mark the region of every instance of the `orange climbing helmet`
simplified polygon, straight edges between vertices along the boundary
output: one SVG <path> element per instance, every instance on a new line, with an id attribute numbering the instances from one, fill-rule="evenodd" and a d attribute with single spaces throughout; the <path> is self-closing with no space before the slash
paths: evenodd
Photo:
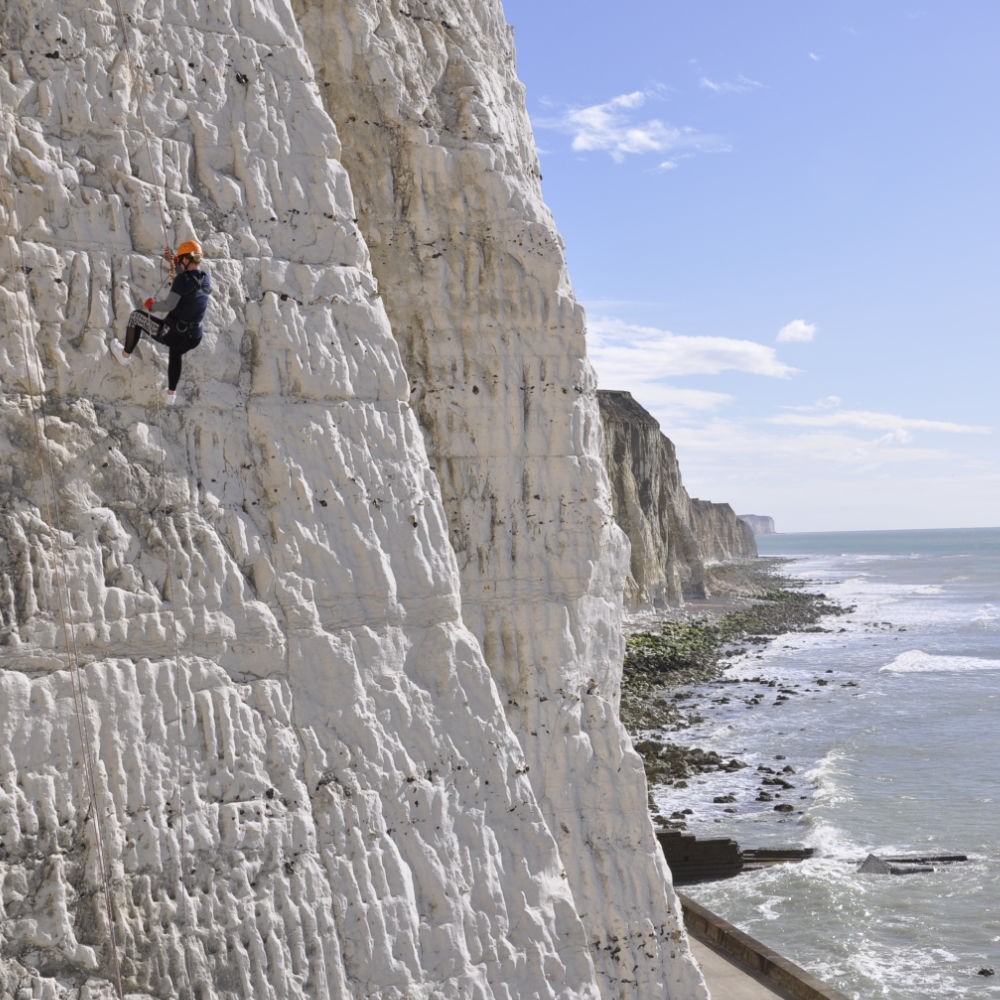
<path id="1" fill-rule="evenodd" d="M 176 257 L 180 257 L 186 254 L 196 254 L 200 257 L 203 253 L 201 244 L 196 240 L 188 240 L 181 243 L 178 247 L 176 253 Z"/>

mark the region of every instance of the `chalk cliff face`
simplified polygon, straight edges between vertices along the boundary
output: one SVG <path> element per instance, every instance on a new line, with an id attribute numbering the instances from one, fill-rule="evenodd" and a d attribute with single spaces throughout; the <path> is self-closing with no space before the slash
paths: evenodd
<path id="1" fill-rule="evenodd" d="M 615 997 L 671 983 L 676 915 L 664 903 L 662 858 L 646 822 L 641 766 L 616 718 L 622 646 L 619 624 L 627 543 L 612 519 L 592 370 L 586 360 L 582 311 L 573 298 L 558 232 L 541 196 L 537 157 L 516 71 L 512 36 L 499 2 L 464 0 L 408 5 L 323 0 L 304 10 L 307 43 L 320 72 L 321 90 L 339 130 L 360 221 L 408 375 L 414 405 L 438 479 L 462 581 L 463 616 L 480 643 L 530 768 L 528 774 L 559 849 L 570 882 L 577 890 L 603 993 Z M 632 880 L 636 858 L 649 873 L 639 884 Z"/>
<path id="2" fill-rule="evenodd" d="M 631 541 L 631 559 L 625 594 L 626 605 L 632 610 L 682 605 L 685 600 L 708 597 L 707 564 L 753 558 L 758 554 L 750 528 L 736 517 L 730 506 L 690 498 L 683 485 L 674 445 L 661 431 L 658 422 L 626 391 L 601 390 L 598 394 L 606 441 L 606 463 L 611 483 L 615 517 Z"/>
<path id="3" fill-rule="evenodd" d="M 601 390 L 598 394 L 606 441 L 606 464 L 611 483 L 616 519 L 631 540 L 631 563 L 625 593 L 626 604 L 631 608 L 676 606 L 684 603 L 685 598 L 706 597 L 704 563 L 693 524 L 690 499 L 684 487 L 674 445 L 661 431 L 658 422 L 626 391 Z"/>
<path id="4" fill-rule="evenodd" d="M 75 0 L 8 0 L 0 14 L 0 235 L 0 445 L 5 459 L 0 484 L 0 996 L 111 998 L 118 959 L 124 990 L 137 997 L 704 997 L 704 986 L 686 947 L 668 877 L 645 814 L 645 781 L 616 719 L 625 543 L 612 522 L 594 388 L 558 237 L 543 201 L 509 33 L 499 3 L 227 0 L 205 6 L 124 2 L 124 26 L 113 5 Z M 153 294 L 162 243 L 200 236 L 216 287 L 204 344 L 187 358 L 180 408 L 157 406 L 165 358 L 145 341 L 126 370 L 107 351 L 139 293 Z"/>
<path id="5" fill-rule="evenodd" d="M 775 522 L 772 517 L 763 515 L 743 514 L 745 515 L 738 515 L 740 519 L 748 524 L 751 528 L 755 536 L 775 534 L 776 532 Z"/>
<path id="6" fill-rule="evenodd" d="M 701 553 L 708 563 L 713 563 L 757 557 L 757 550 L 753 532 L 749 525 L 737 517 L 729 504 L 692 498 L 692 520 Z"/>

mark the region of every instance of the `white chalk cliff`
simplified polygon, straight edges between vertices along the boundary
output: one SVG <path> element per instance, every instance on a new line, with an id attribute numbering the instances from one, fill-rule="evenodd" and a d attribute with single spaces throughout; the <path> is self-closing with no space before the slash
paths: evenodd
<path id="1" fill-rule="evenodd" d="M 509 29 L 498 0 L 217 0 L 165 3 L 110 0 L 6 0 L 0 15 L 0 712 L 0 996 L 24 1000 L 105 1000 L 123 993 L 138 998 L 701 998 L 708 994 L 688 950 L 665 866 L 648 821 L 643 771 L 616 718 L 627 545 L 611 518 L 594 384 L 557 231 L 545 207 Z M 136 300 L 157 290 L 163 211 L 172 241 L 200 237 L 215 286 L 204 345 L 186 358 L 178 408 L 159 405 L 166 358 L 145 340 L 126 370 L 107 351 Z"/>

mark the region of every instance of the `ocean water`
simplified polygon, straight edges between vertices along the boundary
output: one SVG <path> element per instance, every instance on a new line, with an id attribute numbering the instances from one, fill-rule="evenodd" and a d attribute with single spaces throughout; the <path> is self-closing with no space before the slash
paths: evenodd
<path id="1" fill-rule="evenodd" d="M 1000 527 L 995 529 L 787 534 L 758 539 L 761 555 L 791 556 L 786 572 L 855 611 L 825 621 L 826 632 L 784 636 L 745 655 L 727 671 L 726 681 L 693 691 L 705 719 L 683 735 L 684 742 L 745 761 L 745 770 L 693 778 L 686 789 L 653 789 L 661 811 L 692 809 L 687 828 L 700 836 L 731 836 L 743 846 L 811 846 L 817 852 L 810 860 L 685 889 L 692 897 L 854 999 L 1000 998 Z M 969 861 L 905 876 L 859 874 L 856 867 L 870 853 L 968 855 Z M 734 802 L 713 801 L 731 794 Z"/>

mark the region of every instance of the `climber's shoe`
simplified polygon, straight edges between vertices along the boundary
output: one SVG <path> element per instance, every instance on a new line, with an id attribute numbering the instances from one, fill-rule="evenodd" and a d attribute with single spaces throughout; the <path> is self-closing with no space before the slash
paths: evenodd
<path id="1" fill-rule="evenodd" d="M 116 361 L 125 366 L 129 365 L 131 361 L 131 355 L 125 353 L 124 345 L 115 338 L 111 345 L 111 352 Z"/>

